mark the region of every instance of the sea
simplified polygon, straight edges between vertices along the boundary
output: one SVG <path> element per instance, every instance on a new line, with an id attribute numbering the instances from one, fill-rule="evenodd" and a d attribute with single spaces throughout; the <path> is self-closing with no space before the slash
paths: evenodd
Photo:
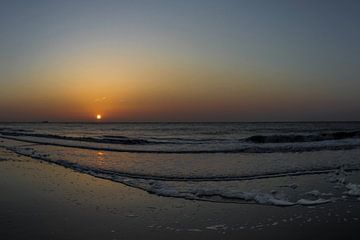
<path id="1" fill-rule="evenodd" d="M 329 204 L 340 201 L 360 201 L 360 122 L 245 122 L 239 123 L 0 123 L 0 147 L 19 155 L 27 156 L 40 161 L 59 165 L 86 174 L 116 182 L 164 197 L 227 203 L 272 205 L 281 207 L 290 206 L 305 206 L 321 204 Z"/>

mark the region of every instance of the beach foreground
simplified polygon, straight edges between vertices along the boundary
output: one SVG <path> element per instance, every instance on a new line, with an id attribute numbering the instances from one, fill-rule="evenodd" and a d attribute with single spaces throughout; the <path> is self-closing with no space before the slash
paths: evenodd
<path id="1" fill-rule="evenodd" d="M 219 203 L 162 197 L 118 183 L 94 177 L 59 166 L 27 157 L 18 155 L 5 149 L 0 149 L 0 189 L 1 193 L 0 216 L 0 231 L 1 239 L 142 239 L 263 239 L 267 238 L 280 239 L 336 239 L 340 238 L 357 239 L 356 233 L 359 226 L 359 220 L 360 214 L 359 201 L 347 202 L 338 201 L 334 203 L 306 207 L 302 206 L 283 207 L 248 204 Z"/>

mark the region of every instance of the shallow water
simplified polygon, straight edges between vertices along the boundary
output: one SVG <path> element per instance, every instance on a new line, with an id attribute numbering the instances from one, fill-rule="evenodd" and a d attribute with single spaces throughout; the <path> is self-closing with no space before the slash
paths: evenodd
<path id="1" fill-rule="evenodd" d="M 347 199 L 356 199 L 357 184 L 360 167 L 360 122 L 355 122 L 330 123 L 136 123 L 102 124 L 0 124 L 0 145 L 16 153 L 51 162 L 99 177 L 123 183 L 158 195 L 212 201 L 267 204 L 283 206 L 320 204 Z M 310 185 L 308 179 L 314 179 Z"/>

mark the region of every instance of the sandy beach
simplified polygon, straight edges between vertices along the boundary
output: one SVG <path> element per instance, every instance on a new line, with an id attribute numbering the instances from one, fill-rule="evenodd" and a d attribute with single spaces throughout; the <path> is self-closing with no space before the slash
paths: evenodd
<path id="1" fill-rule="evenodd" d="M 0 189 L 1 193 L 0 212 L 0 231 L 1 239 L 167 239 L 269 239 L 340 239 L 357 239 L 356 232 L 359 226 L 360 209 L 358 206 L 359 202 L 349 203 L 338 202 L 323 205 L 306 207 L 302 206 L 287 207 L 265 206 L 254 204 L 244 204 L 218 203 L 161 197 L 111 181 L 93 177 L 59 166 L 15 154 L 2 148 L 0 152 Z"/>

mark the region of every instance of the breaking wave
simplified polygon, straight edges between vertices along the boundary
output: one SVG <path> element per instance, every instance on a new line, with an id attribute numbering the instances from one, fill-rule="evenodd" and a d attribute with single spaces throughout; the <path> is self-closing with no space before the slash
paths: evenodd
<path id="1" fill-rule="evenodd" d="M 86 137 L 79 138 L 58 136 L 52 137 L 33 134 L 30 138 L 29 135 L 1 134 L 1 138 L 14 140 L 31 143 L 67 147 L 83 149 L 119 152 L 138 153 L 167 154 L 201 154 L 224 153 L 273 153 L 280 152 L 285 153 L 298 152 L 329 151 L 348 150 L 360 148 L 360 139 L 349 141 L 333 141 L 317 143 L 315 142 L 310 142 L 306 144 L 295 144 L 267 145 L 249 145 L 243 144 L 215 145 L 204 145 L 201 147 L 197 147 L 190 144 L 186 145 L 186 148 L 181 146 L 175 147 L 171 144 L 170 145 L 157 143 L 158 147 L 148 148 L 129 148 L 123 147 L 123 145 L 142 146 L 152 145 L 143 143 L 139 145 L 138 141 L 143 142 L 142 140 L 129 139 L 109 140 L 88 138 Z"/>
<path id="2" fill-rule="evenodd" d="M 360 138 L 360 131 L 353 131 L 349 132 L 333 132 L 323 133 L 308 135 L 295 135 L 291 134 L 287 135 L 256 135 L 249 137 L 245 139 L 246 142 L 261 143 L 284 143 L 307 142 L 327 141 L 332 140 L 339 140 L 353 138 Z"/>

